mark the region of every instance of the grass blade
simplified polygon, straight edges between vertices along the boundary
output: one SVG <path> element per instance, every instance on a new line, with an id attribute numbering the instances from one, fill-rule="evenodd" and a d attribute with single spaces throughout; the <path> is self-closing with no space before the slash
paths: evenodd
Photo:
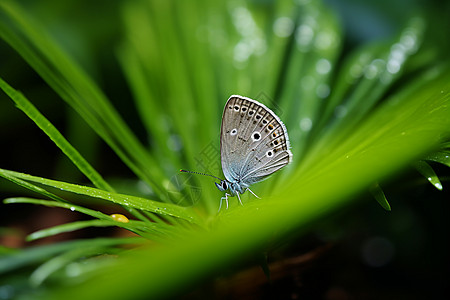
<path id="1" fill-rule="evenodd" d="M 38 24 L 34 23 L 32 17 L 28 16 L 15 2 L 3 1 L 0 5 L 0 36 L 14 48 L 68 104 L 72 106 L 86 121 L 108 144 L 127 165 L 139 176 L 152 187 L 162 200 L 166 200 L 164 196 L 162 184 L 164 177 L 159 165 L 155 159 L 146 151 L 115 110 L 105 96 L 90 78 L 79 68 L 77 64 L 64 53 L 49 36 L 45 35 Z"/>
<path id="2" fill-rule="evenodd" d="M 370 189 L 370 191 L 372 195 L 381 206 L 387 211 L 391 211 L 391 207 L 388 201 L 387 200 L 385 195 L 382 189 L 379 185 L 380 184 L 376 183 Z"/>
<path id="3" fill-rule="evenodd" d="M 141 244 L 148 241 L 139 237 L 134 237 L 132 238 L 101 238 L 86 240 L 78 240 L 43 246 L 32 247 L 24 251 L 17 252 L 0 257 L 0 274 L 4 274 L 25 266 L 42 262 L 42 261 L 69 250 L 76 248 L 83 248 L 96 245 L 94 246 L 110 247 L 120 245 Z"/>
<path id="4" fill-rule="evenodd" d="M 74 193 L 105 200 L 128 207 L 130 207 L 155 213 L 162 215 L 166 215 L 180 218 L 198 224 L 202 223 L 201 219 L 194 212 L 191 208 L 186 208 L 168 203 L 163 203 L 139 197 L 114 193 L 105 191 L 90 187 L 77 185 L 59 181 L 52 180 L 7 170 L 0 169 L 0 172 L 9 176 L 32 182 L 41 184 L 62 190 Z"/>
<path id="5" fill-rule="evenodd" d="M 61 202 L 67 203 L 67 201 L 60 197 L 42 188 L 25 181 L 5 172 L 4 173 L 2 169 L 0 169 L 0 176 L 12 182 L 39 194 L 43 195 L 51 199 Z"/>
<path id="6" fill-rule="evenodd" d="M 110 216 L 110 220 L 94 220 L 80 221 L 68 223 L 37 231 L 27 236 L 27 241 L 32 241 L 43 238 L 55 235 L 62 233 L 74 231 L 90 227 L 105 227 L 118 226 L 129 230 L 135 232 L 137 228 L 142 227 L 142 222 L 137 221 L 133 221 L 129 224 L 123 224 L 125 223 L 114 221 Z M 18 201 L 14 203 L 19 203 Z"/>
<path id="7" fill-rule="evenodd" d="M 199 234 L 194 232 L 170 247 L 165 247 L 133 251 L 133 255 L 122 258 L 118 263 L 99 276 L 95 282 L 87 282 L 75 288 L 60 290 L 51 297 L 57 299 L 69 297 L 73 299 L 108 299 L 112 297 L 169 297 L 177 294 L 171 287 L 191 285 L 211 276 L 223 268 L 261 250 L 273 236 L 283 236 L 289 233 L 295 233 L 298 228 L 355 199 L 356 194 L 366 189 L 375 182 L 390 176 L 433 149 L 442 141 L 442 137 L 450 137 L 450 70 L 446 71 L 441 78 L 434 78 L 426 84 L 399 95 L 388 101 L 358 128 L 339 149 L 334 149 L 326 156 L 319 155 L 315 157 L 316 163 L 308 170 L 298 170 L 285 182 L 284 187 L 276 197 L 252 202 L 243 207 L 228 210 L 219 218 L 212 231 Z M 194 257 L 201 257 L 202 264 L 189 258 Z M 131 268 L 133 272 L 123 273 L 123 267 Z"/>
<path id="8" fill-rule="evenodd" d="M 113 192 L 113 189 L 102 177 L 81 155 L 64 137 L 51 123 L 51 122 L 42 115 L 31 102 L 29 102 L 23 94 L 15 90 L 3 80 L 0 77 L 0 88 L 16 103 L 17 107 L 23 111 L 43 132 L 49 136 L 49 137 L 63 152 L 86 177 L 90 179 L 93 184 L 98 188 Z"/>
<path id="9" fill-rule="evenodd" d="M 442 185 L 438 177 L 430 165 L 424 161 L 418 161 L 414 163 L 414 166 L 418 172 L 422 174 L 433 186 L 439 190 L 442 190 Z"/>

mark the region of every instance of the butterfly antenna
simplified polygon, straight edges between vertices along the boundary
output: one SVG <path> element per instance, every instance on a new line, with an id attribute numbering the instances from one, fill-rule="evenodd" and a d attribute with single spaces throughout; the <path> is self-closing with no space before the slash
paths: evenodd
<path id="1" fill-rule="evenodd" d="M 222 181 L 222 179 L 212 175 L 200 172 L 191 171 L 187 170 L 180 169 L 180 172 L 182 172 L 194 174 L 208 176 L 215 178 L 221 181 Z"/>

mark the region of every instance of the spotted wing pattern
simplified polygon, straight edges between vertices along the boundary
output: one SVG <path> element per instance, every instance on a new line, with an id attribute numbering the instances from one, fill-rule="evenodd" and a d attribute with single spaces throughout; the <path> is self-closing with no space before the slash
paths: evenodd
<path id="1" fill-rule="evenodd" d="M 245 187 L 262 180 L 291 162 L 292 158 L 288 136 L 286 128 L 282 122 L 275 113 L 265 106 L 257 101 L 243 96 L 233 95 L 228 100 L 225 106 L 222 119 L 221 132 L 221 160 L 223 172 L 225 177 L 228 181 L 241 184 Z"/>

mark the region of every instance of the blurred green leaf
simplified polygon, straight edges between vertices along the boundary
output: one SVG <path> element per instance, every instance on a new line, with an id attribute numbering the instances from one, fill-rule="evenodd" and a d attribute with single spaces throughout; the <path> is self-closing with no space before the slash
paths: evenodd
<path id="1" fill-rule="evenodd" d="M 40 230 L 35 232 L 31 234 L 27 237 L 27 241 L 31 241 L 62 233 L 67 232 L 73 231 L 89 227 L 98 227 L 119 226 L 118 222 L 112 220 L 96 220 L 80 221 L 64 224 L 46 229 Z M 126 227 L 128 226 L 123 226 Z"/>
<path id="2" fill-rule="evenodd" d="M 12 46 L 69 105 L 73 107 L 116 153 L 133 171 L 157 191 L 162 191 L 162 175 L 160 167 L 150 153 L 145 150 L 98 87 L 84 71 L 71 59 L 63 51 L 39 25 L 33 22 L 33 18 L 29 17 L 16 3 L 9 1 L 1 1 L 0 6 L 0 36 Z M 164 196 L 164 192 L 157 195 Z"/>
<path id="3" fill-rule="evenodd" d="M 391 207 L 388 201 L 387 200 L 385 195 L 378 183 L 370 187 L 370 191 L 373 196 L 377 201 L 385 210 L 390 211 L 391 211 Z"/>
<path id="4" fill-rule="evenodd" d="M 76 249 L 74 248 L 82 249 L 89 246 L 96 247 L 104 247 L 128 244 L 128 245 L 141 244 L 146 241 L 145 239 L 133 237 L 135 238 L 99 238 L 88 240 L 80 240 L 64 242 L 49 245 L 32 247 L 24 251 L 21 251 L 0 257 L 0 274 L 4 274 L 13 270 L 32 264 L 39 263 L 54 256 L 69 250 Z"/>

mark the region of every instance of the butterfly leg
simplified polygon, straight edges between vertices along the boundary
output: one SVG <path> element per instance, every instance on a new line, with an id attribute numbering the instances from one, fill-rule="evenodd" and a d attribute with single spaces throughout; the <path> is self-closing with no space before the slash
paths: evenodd
<path id="1" fill-rule="evenodd" d="M 247 190 L 253 194 L 256 198 L 260 199 L 262 199 L 258 196 L 252 191 L 248 188 L 245 190 Z"/>
<path id="2" fill-rule="evenodd" d="M 241 205 L 242 207 L 243 205 L 243 204 L 239 195 L 239 192 L 236 193 L 236 194 Z"/>
<path id="3" fill-rule="evenodd" d="M 228 198 L 229 194 L 227 193 L 225 193 L 225 197 L 221 197 L 221 199 L 218 212 L 220 211 L 222 204 L 222 202 L 225 198 L 226 205 L 226 209 L 228 209 Z"/>

